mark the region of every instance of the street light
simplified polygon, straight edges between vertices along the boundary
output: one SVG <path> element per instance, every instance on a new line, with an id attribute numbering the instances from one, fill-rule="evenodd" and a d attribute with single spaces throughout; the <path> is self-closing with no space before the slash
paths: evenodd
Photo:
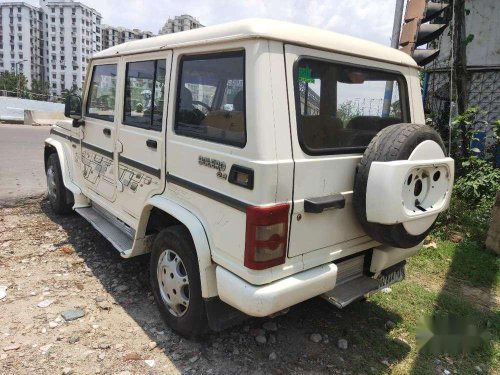
<path id="1" fill-rule="evenodd" d="M 18 65 L 29 60 L 25 59 L 22 59 L 24 60 L 20 60 L 16 62 L 15 63 L 15 70 L 17 85 L 17 97 L 19 97 L 19 80 Z"/>
<path id="2" fill-rule="evenodd" d="M 18 65 L 29 60 L 25 59 L 24 60 L 20 60 L 16 62 L 15 63 L 15 71 L 16 77 L 19 73 L 18 72 Z"/>

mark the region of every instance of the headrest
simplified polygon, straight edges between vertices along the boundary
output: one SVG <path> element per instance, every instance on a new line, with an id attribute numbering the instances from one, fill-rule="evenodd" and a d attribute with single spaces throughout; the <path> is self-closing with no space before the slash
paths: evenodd
<path id="1" fill-rule="evenodd" d="M 359 116 L 352 118 L 349 122 L 347 126 L 348 129 L 373 130 L 375 130 L 379 127 L 378 122 L 380 118 L 377 116 Z"/>

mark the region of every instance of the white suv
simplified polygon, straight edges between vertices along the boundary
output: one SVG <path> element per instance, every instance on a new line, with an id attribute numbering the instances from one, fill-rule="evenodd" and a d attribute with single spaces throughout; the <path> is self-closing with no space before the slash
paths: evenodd
<path id="1" fill-rule="evenodd" d="M 446 154 L 439 135 L 425 124 L 418 68 L 412 58 L 399 51 L 373 43 L 309 27 L 267 20 L 247 20 L 121 44 L 96 54 L 90 62 L 82 97 L 68 96 L 65 113 L 71 119 L 54 125 L 44 147 L 49 196 L 53 209 L 60 214 L 75 210 L 103 234 L 125 258 L 151 252 L 151 284 L 162 316 L 173 329 L 187 336 L 199 335 L 209 327 L 219 331 L 249 315 L 260 317 L 275 314 L 307 299 L 320 295 L 340 308 L 404 277 L 404 260 L 416 253 L 439 213 L 448 207 L 453 183 L 454 163 Z"/>

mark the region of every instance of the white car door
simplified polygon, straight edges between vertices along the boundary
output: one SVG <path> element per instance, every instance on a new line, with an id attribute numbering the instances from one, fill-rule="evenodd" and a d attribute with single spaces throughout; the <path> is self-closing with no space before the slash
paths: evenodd
<path id="1" fill-rule="evenodd" d="M 167 50 L 161 52 L 129 56 L 123 57 L 120 76 L 124 77 L 124 84 L 119 99 L 123 104 L 118 129 L 117 145 L 118 161 L 118 192 L 117 204 L 118 208 L 126 212 L 134 218 L 138 219 L 148 198 L 163 191 L 165 183 L 165 135 L 167 115 L 166 109 L 168 100 L 170 68 L 172 52 Z"/>
<path id="2" fill-rule="evenodd" d="M 392 124 L 410 122 L 407 85 L 403 73 L 406 68 L 386 63 L 286 44 L 285 49 L 293 154 L 295 165 L 294 181 L 293 212 L 290 228 L 289 258 L 321 249 L 347 248 L 372 241 L 362 228 L 354 212 L 352 198 L 356 168 L 368 143 L 383 128 Z M 395 82 L 390 104 L 390 112 L 383 113 L 386 82 Z"/>
<path id="3" fill-rule="evenodd" d="M 87 93 L 84 99 L 83 112 L 83 118 L 84 124 L 81 128 L 82 133 L 80 166 L 81 170 L 82 186 L 86 195 L 99 203 L 113 202 L 116 197 L 116 181 L 115 144 L 117 129 L 117 122 L 118 102 L 116 95 L 118 80 L 118 59 L 107 59 L 105 60 L 96 60 L 91 67 Z"/>

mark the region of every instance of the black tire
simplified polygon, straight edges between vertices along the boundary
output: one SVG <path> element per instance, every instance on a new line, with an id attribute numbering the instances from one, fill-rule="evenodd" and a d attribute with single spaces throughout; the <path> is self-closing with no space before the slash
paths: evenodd
<path id="1" fill-rule="evenodd" d="M 48 156 L 46 175 L 47 173 L 48 196 L 53 211 L 59 214 L 65 214 L 72 213 L 72 208 L 74 204 L 74 198 L 72 193 L 65 186 L 62 177 L 60 162 L 57 153 L 53 153 Z M 53 191 L 51 191 L 51 185 L 53 185 Z M 52 182 L 48 181 L 53 178 Z"/>
<path id="2" fill-rule="evenodd" d="M 195 247 L 190 234 L 186 227 L 179 225 L 175 225 L 162 230 L 157 236 L 154 242 L 150 262 L 150 281 L 153 293 L 161 315 L 166 324 L 183 336 L 189 338 L 199 337 L 208 331 L 208 324 L 204 302 L 201 291 L 200 275 L 197 257 Z M 172 250 L 180 257 L 184 266 L 189 282 L 189 304 L 182 316 L 176 316 L 173 314 L 161 295 L 160 286 L 157 275 L 157 265 L 163 252 L 168 249 Z"/>
<path id="3" fill-rule="evenodd" d="M 423 233 L 416 235 L 412 235 L 408 233 L 402 224 L 387 225 L 368 222 L 366 214 L 366 194 L 369 171 L 373 161 L 384 161 L 404 160 L 408 159 L 412 152 L 418 145 L 424 141 L 429 140 L 436 141 L 444 151 L 444 145 L 442 140 L 438 133 L 427 125 L 419 124 L 396 124 L 387 127 L 380 131 L 372 140 L 368 146 L 357 168 L 354 185 L 353 200 L 353 204 L 357 217 L 367 234 L 380 243 L 400 248 L 409 248 L 417 245 L 422 242 L 431 230 L 433 225 Z"/>

